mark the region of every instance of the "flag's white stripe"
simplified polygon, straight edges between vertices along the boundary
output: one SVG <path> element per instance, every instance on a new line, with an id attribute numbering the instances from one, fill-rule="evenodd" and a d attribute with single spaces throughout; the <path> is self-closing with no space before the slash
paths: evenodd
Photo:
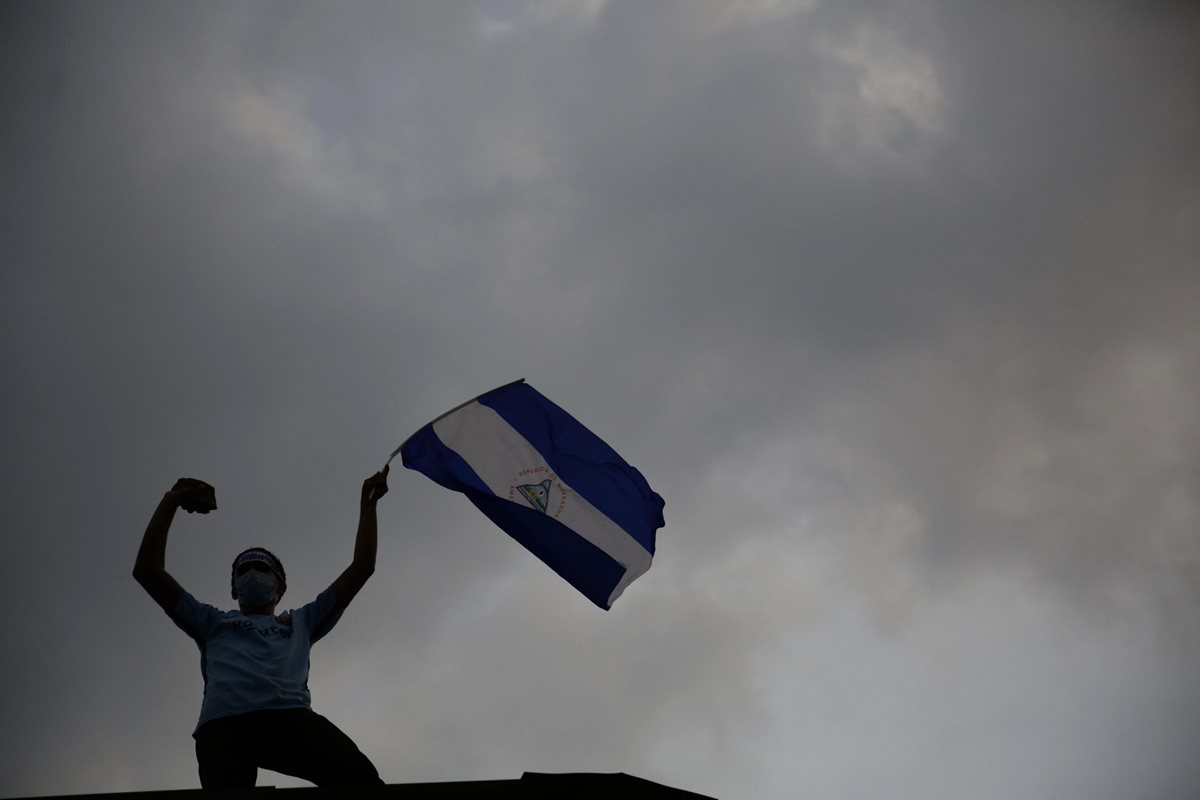
<path id="1" fill-rule="evenodd" d="M 608 601 L 608 606 L 611 607 L 615 600 L 619 598 L 627 586 L 634 580 L 646 572 L 651 564 L 651 556 L 646 550 L 641 551 L 646 554 L 645 563 L 634 567 L 626 566 L 626 570 L 621 579 L 610 594 Z"/>
<path id="2" fill-rule="evenodd" d="M 549 469 L 540 453 L 523 436 L 492 409 L 477 402 L 473 402 L 433 423 L 434 431 L 443 444 L 458 453 L 475 471 L 495 496 L 506 499 L 521 470 L 541 466 Z M 623 529 L 562 481 L 561 477 L 551 471 L 556 483 L 566 492 L 565 504 L 557 520 L 603 551 L 627 570 L 610 597 L 610 605 L 633 580 L 645 572 L 651 564 L 651 554 Z M 532 473 L 525 476 L 532 485 L 541 481 L 543 473 Z M 558 499 L 557 495 L 550 497 L 550 514 L 557 509 Z M 525 506 L 525 501 L 518 496 L 513 501 Z"/>

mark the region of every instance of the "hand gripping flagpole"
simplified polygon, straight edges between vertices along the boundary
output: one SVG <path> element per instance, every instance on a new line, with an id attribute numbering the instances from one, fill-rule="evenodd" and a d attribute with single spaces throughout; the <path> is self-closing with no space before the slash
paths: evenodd
<path id="1" fill-rule="evenodd" d="M 450 409 L 419 428 L 392 451 L 384 465 L 385 467 L 389 466 L 391 461 L 399 454 L 407 443 L 419 432 L 468 405 L 477 401 L 479 398 L 492 393 L 524 382 L 524 377 L 502 385 L 486 392 L 480 394 Z"/>

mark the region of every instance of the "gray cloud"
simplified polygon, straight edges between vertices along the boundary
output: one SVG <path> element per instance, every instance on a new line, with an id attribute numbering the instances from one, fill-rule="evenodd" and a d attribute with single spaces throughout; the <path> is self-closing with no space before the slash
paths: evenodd
<path id="1" fill-rule="evenodd" d="M 1195 409 L 1200 186 L 1197 14 L 1185 4 L 1010 6 L 941 3 L 491 3 L 418 5 L 10 4 L 0 25 L 5 187 L 0 353 L 5 367 L 2 584 L 14 617 L 0 708 L 19 741 L 3 753 L 4 796 L 196 786 L 188 734 L 201 696 L 195 651 L 127 576 L 156 495 L 185 473 L 217 484 L 220 512 L 175 523 L 168 566 L 200 598 L 223 602 L 230 556 L 254 542 L 283 555 L 297 606 L 319 591 L 350 556 L 357 484 L 407 434 L 449 405 L 521 374 L 608 439 L 668 500 L 655 567 L 602 615 L 455 497 L 410 474 L 394 473 L 376 578 L 313 658 L 314 706 L 350 731 L 390 781 L 515 777 L 521 770 L 620 770 L 720 797 L 1180 797 L 1199 782 L 1188 745 L 1197 735 L 1199 420 Z"/>

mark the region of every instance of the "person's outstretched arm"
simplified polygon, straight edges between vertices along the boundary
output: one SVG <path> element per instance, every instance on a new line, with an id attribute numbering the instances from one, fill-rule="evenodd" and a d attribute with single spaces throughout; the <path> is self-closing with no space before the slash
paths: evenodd
<path id="1" fill-rule="evenodd" d="M 387 477 L 390 467 L 386 467 L 364 481 L 360 501 L 360 514 L 352 562 L 332 584 L 339 605 L 346 608 L 374 572 L 377 548 L 377 525 L 376 502 L 388 492 Z"/>
<path id="2" fill-rule="evenodd" d="M 168 614 L 172 614 L 184 589 L 165 569 L 165 551 L 169 529 L 178 508 L 205 513 L 215 508 L 215 493 L 212 487 L 199 480 L 186 484 L 182 478 L 173 489 L 164 494 L 146 528 L 133 570 L 133 577 Z"/>

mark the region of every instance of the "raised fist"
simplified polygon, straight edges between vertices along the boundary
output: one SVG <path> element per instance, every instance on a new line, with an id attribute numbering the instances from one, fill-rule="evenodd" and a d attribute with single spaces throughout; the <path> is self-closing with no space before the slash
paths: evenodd
<path id="1" fill-rule="evenodd" d="M 190 478 L 180 478 L 172 488 L 171 493 L 179 507 L 190 513 L 197 513 L 206 514 L 217 508 L 214 487 L 201 480 Z"/>
<path id="2" fill-rule="evenodd" d="M 385 466 L 384 469 L 376 473 L 364 481 L 361 496 L 361 501 L 365 503 L 378 501 L 388 491 L 387 476 L 390 470 L 390 466 Z"/>

